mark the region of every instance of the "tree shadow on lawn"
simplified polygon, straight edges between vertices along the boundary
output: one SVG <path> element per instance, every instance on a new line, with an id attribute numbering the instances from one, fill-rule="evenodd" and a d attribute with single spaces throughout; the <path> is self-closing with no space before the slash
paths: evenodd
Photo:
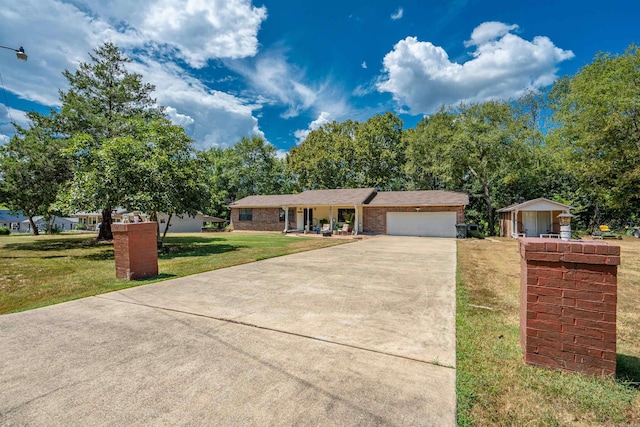
<path id="1" fill-rule="evenodd" d="M 165 246 L 158 254 L 158 260 L 165 260 L 186 257 L 198 257 L 207 256 L 229 252 L 237 250 L 246 246 L 219 244 L 202 246 L 204 245 L 175 244 Z M 115 257 L 113 248 L 101 251 L 77 257 L 77 258 L 94 261 L 113 260 Z"/>
<path id="2" fill-rule="evenodd" d="M 58 251 L 76 249 L 81 249 L 108 246 L 113 246 L 113 241 L 99 241 L 94 238 L 88 238 L 66 238 L 39 240 L 28 242 L 9 243 L 5 245 L 5 248 L 11 250 L 38 251 Z M 216 237 L 212 238 L 190 236 L 186 237 L 167 237 L 167 246 L 185 246 L 191 244 L 225 242 L 229 239 Z"/>
<path id="3" fill-rule="evenodd" d="M 75 258 L 93 261 L 98 261 L 113 260 L 114 258 L 114 250 L 112 249 L 108 249 L 95 253 L 93 253 L 76 257 L 73 258 Z"/>
<path id="4" fill-rule="evenodd" d="M 194 245 L 186 244 L 180 245 L 172 244 L 170 245 L 166 245 L 158 255 L 159 259 L 167 260 L 170 259 L 186 257 L 199 257 L 225 253 L 235 251 L 248 246 L 243 245 L 218 244 L 210 245 Z"/>
<path id="5" fill-rule="evenodd" d="M 144 278 L 140 278 L 131 280 L 131 282 L 136 282 L 136 285 L 140 284 L 137 282 L 143 282 L 141 283 L 147 282 L 152 283 L 161 280 L 165 280 L 177 277 L 177 275 L 175 274 L 164 273 L 160 273 L 157 275 L 152 277 Z M 121 279 L 124 280 L 126 279 Z"/>
<path id="6" fill-rule="evenodd" d="M 635 388 L 640 389 L 640 358 L 633 356 L 617 354 L 617 362 L 616 377 L 618 381 L 627 382 Z"/>
<path id="7" fill-rule="evenodd" d="M 35 251 L 58 251 L 76 249 L 81 249 L 112 245 L 112 242 L 99 242 L 95 239 L 79 238 L 65 238 L 63 239 L 53 239 L 41 240 L 39 241 L 12 243 L 5 245 L 6 249 L 14 250 Z"/>

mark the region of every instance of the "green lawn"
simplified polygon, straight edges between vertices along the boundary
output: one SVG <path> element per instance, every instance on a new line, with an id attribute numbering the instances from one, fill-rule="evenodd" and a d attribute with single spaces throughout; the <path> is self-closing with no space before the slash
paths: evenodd
<path id="1" fill-rule="evenodd" d="M 516 241 L 512 239 L 481 240 L 471 239 L 458 242 L 457 312 L 457 386 L 458 424 L 462 426 L 514 425 L 545 426 L 640 425 L 640 286 L 640 240 L 630 239 L 613 242 L 621 246 L 622 264 L 618 270 L 617 344 L 617 380 L 593 378 L 525 365 L 519 343 L 519 255 Z"/>
<path id="2" fill-rule="evenodd" d="M 276 233 L 195 233 L 168 235 L 165 242 L 166 251 L 159 256 L 159 277 L 153 279 L 136 281 L 116 280 L 113 245 L 109 243 L 97 243 L 94 236 L 85 234 L 29 236 L 20 235 L 0 236 L 0 314 L 15 312 L 158 281 L 217 269 L 283 255 L 325 247 L 347 242 L 348 240 L 291 237 Z"/>

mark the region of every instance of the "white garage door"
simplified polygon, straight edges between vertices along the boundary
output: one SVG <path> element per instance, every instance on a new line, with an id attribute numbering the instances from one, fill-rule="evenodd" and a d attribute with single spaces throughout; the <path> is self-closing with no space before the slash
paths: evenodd
<path id="1" fill-rule="evenodd" d="M 456 237 L 456 212 L 387 212 L 387 234 L 392 235 L 420 236 L 439 237 Z"/>

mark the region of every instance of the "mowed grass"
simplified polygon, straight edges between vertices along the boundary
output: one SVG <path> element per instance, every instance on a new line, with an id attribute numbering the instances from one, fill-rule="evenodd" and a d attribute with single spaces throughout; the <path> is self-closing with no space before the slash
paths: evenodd
<path id="1" fill-rule="evenodd" d="M 195 233 L 168 235 L 165 241 L 166 251 L 159 255 L 159 276 L 153 279 L 136 281 L 116 280 L 113 244 L 96 242 L 94 235 L 0 236 L 0 314 L 20 311 L 163 280 L 217 269 L 283 255 L 331 246 L 350 241 L 337 239 L 300 238 L 274 233 Z"/>
<path id="2" fill-rule="evenodd" d="M 464 426 L 507 425 L 547 426 L 640 425 L 640 293 L 640 239 L 629 239 L 609 242 L 621 246 L 622 264 L 618 270 L 617 343 L 617 380 L 592 378 L 579 375 L 532 367 L 524 364 L 519 342 L 519 302 L 520 258 L 516 241 L 512 239 L 470 240 L 458 242 L 457 321 L 457 380 L 458 424 Z"/>

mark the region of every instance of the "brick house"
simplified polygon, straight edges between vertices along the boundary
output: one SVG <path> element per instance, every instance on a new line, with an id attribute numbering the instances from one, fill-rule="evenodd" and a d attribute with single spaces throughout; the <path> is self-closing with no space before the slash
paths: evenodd
<path id="1" fill-rule="evenodd" d="M 329 223 L 332 229 L 341 226 L 350 219 L 354 234 L 361 233 L 445 237 L 455 237 L 456 233 L 455 224 L 464 222 L 464 208 L 468 203 L 467 193 L 436 190 L 379 192 L 373 188 L 308 190 L 298 194 L 250 196 L 231 203 L 229 207 L 231 211 L 231 224 L 234 230 L 271 231 L 291 232 L 296 231 L 314 231 L 322 223 Z"/>

